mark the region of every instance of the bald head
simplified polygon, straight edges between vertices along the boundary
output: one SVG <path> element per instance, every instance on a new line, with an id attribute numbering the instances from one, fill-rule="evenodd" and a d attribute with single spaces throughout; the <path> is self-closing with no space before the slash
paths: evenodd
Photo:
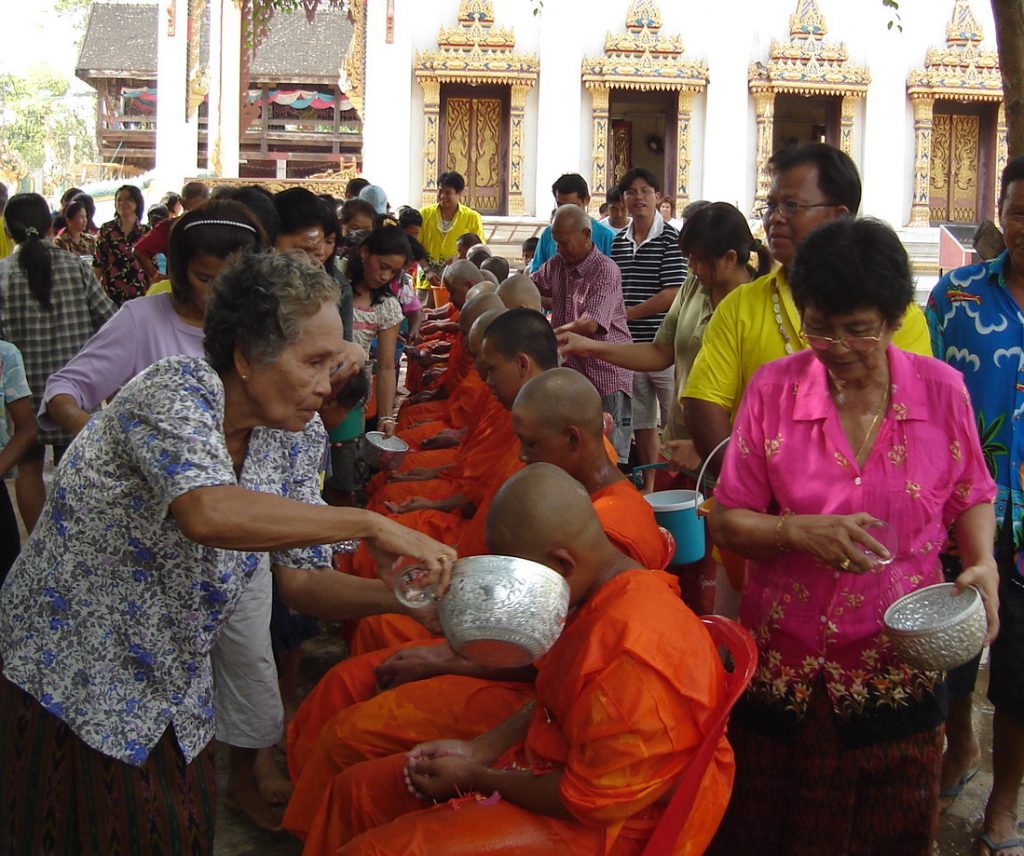
<path id="1" fill-rule="evenodd" d="M 585 210 L 574 204 L 566 204 L 558 207 L 552 222 L 552 231 L 560 227 L 571 232 L 580 232 L 593 229 L 591 219 Z"/>
<path id="2" fill-rule="evenodd" d="M 467 260 L 459 260 L 448 266 L 444 273 L 443 281 L 445 286 L 448 290 L 452 301 L 456 306 L 461 308 L 464 304 L 468 290 L 474 285 L 480 282 L 483 278 L 478 267 Z"/>
<path id="3" fill-rule="evenodd" d="M 510 267 L 509 263 L 505 258 L 498 256 L 494 256 L 483 261 L 481 265 L 481 269 L 493 273 L 498 280 L 500 282 L 507 278 L 510 272 Z"/>
<path id="4" fill-rule="evenodd" d="M 490 271 L 482 268 L 480 272 L 483 278 L 483 281 L 488 281 L 492 283 L 497 287 L 499 281 L 497 277 L 494 273 Z"/>
<path id="5" fill-rule="evenodd" d="M 468 290 L 466 297 L 467 301 L 485 293 L 497 293 L 497 287 L 489 280 L 485 279 L 478 283 Z"/>
<path id="6" fill-rule="evenodd" d="M 485 293 L 477 296 L 471 300 L 467 300 L 462 309 L 459 320 L 460 330 L 463 336 L 468 336 L 476 320 L 487 311 L 504 309 L 504 305 L 496 294 L 489 294 Z"/>
<path id="7" fill-rule="evenodd" d="M 584 261 L 594 249 L 592 238 L 592 221 L 588 214 L 578 206 L 571 204 L 559 206 L 551 224 L 551 235 L 555 243 L 557 252 L 568 265 L 575 266 Z"/>
<path id="8" fill-rule="evenodd" d="M 508 309 L 525 308 L 534 310 L 538 312 L 542 311 L 542 301 L 539 291 L 531 279 L 524 274 L 516 274 L 503 281 L 498 287 L 496 292 Z"/>
<path id="9" fill-rule="evenodd" d="M 532 424 L 555 433 L 559 433 L 574 425 L 586 440 L 600 444 L 603 452 L 603 412 L 600 394 L 589 380 L 579 372 L 568 368 L 556 368 L 541 374 L 527 382 L 520 391 L 514 403 L 513 412 L 529 419 Z"/>
<path id="10" fill-rule="evenodd" d="M 492 323 L 501 315 L 508 311 L 503 306 L 499 309 L 489 309 L 479 316 L 473 324 L 468 335 L 468 346 L 471 353 L 475 355 L 480 354 L 486 332 Z"/>
<path id="11" fill-rule="evenodd" d="M 485 260 L 491 257 L 491 251 L 485 244 L 478 244 L 469 249 L 466 255 L 466 259 L 478 267 L 480 267 Z"/>
<path id="12" fill-rule="evenodd" d="M 605 556 L 611 548 L 586 491 L 580 483 L 558 467 L 543 462 L 528 466 L 507 480 L 493 499 L 487 519 L 487 543 L 492 553 L 520 557 L 548 565 L 568 578 L 573 603 L 584 600 L 596 581 L 594 570 L 580 565 L 574 557 Z"/>

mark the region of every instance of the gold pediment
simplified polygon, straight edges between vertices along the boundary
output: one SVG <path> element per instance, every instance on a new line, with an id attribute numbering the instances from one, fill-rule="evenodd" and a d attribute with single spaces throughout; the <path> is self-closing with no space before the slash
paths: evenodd
<path id="1" fill-rule="evenodd" d="M 1003 96 L 1001 75 L 997 53 L 980 48 L 984 34 L 967 0 L 955 0 L 950 22 L 946 28 L 946 46 L 942 48 L 930 48 L 926 51 L 924 66 L 909 72 L 907 80 L 907 91 L 911 98 L 952 98 L 972 100 L 1001 100 Z"/>
<path id="2" fill-rule="evenodd" d="M 662 23 L 660 10 L 655 0 L 632 0 L 627 11 L 624 33 L 608 33 L 605 40 L 604 55 L 585 58 L 582 63 L 582 80 L 586 86 L 646 90 L 666 89 L 699 92 L 706 88 L 708 81 L 708 70 L 705 62 L 683 58 L 684 44 L 682 37 L 677 34 L 665 34 L 661 32 Z"/>
<path id="3" fill-rule="evenodd" d="M 845 44 L 825 41 L 827 22 L 817 6 L 816 0 L 798 0 L 796 8 L 789 20 L 790 36 L 788 41 L 773 40 L 770 46 L 768 63 L 756 62 L 750 64 L 748 72 L 749 85 L 752 92 L 794 93 L 812 95 L 844 95 L 863 96 L 871 79 L 867 68 L 851 64 Z"/>

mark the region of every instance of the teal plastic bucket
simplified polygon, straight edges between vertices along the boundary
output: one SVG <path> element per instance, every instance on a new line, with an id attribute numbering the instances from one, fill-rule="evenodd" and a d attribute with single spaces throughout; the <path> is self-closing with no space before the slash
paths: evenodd
<path id="1" fill-rule="evenodd" d="M 675 539 L 676 547 L 671 564 L 685 564 L 695 562 L 703 558 L 705 554 L 705 541 L 704 522 L 698 515 L 697 511 L 703 500 L 702 494 L 694 490 L 671 490 L 651 493 L 644 497 L 652 507 L 658 525 L 669 531 Z"/>
<path id="2" fill-rule="evenodd" d="M 363 433 L 364 423 L 364 413 L 362 407 L 356 406 L 349 411 L 345 419 L 329 431 L 329 438 L 332 443 L 346 442 L 354 440 Z"/>

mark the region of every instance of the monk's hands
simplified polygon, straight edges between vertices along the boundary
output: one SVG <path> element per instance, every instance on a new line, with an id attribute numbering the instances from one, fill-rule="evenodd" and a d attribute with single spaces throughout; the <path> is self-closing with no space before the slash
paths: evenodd
<path id="1" fill-rule="evenodd" d="M 671 440 L 664 443 L 663 452 L 668 458 L 670 471 L 687 470 L 692 471 L 699 470 L 702 462 L 700 455 L 697 453 L 692 440 Z"/>
<path id="2" fill-rule="evenodd" d="M 429 645 L 410 647 L 399 650 L 375 668 L 378 691 L 383 691 L 407 683 L 445 674 L 458 673 L 458 667 L 463 659 L 454 653 L 449 644 L 446 642 L 439 645 Z"/>
<path id="3" fill-rule="evenodd" d="M 438 508 L 434 501 L 423 497 L 413 497 L 397 502 L 385 501 L 384 506 L 390 514 L 401 514 L 418 510 L 430 510 Z"/>
<path id="4" fill-rule="evenodd" d="M 865 512 L 847 515 L 791 515 L 786 517 L 777 531 L 778 541 L 787 551 L 811 553 L 824 564 L 839 570 L 860 573 L 868 572 L 879 563 L 866 553 L 865 549 L 884 561 L 890 559 L 890 554 L 886 547 L 869 534 L 871 527 L 886 525 L 882 521 Z"/>
<path id="5" fill-rule="evenodd" d="M 466 432 L 464 430 L 448 429 L 443 429 L 431 437 L 426 438 L 421 444 L 421 449 L 430 450 L 455 447 L 460 443 Z"/>
<path id="6" fill-rule="evenodd" d="M 439 801 L 464 795 L 474 790 L 477 776 L 484 766 L 478 755 L 478 747 L 471 741 L 445 739 L 419 744 L 408 753 L 404 776 L 409 793 L 421 798 Z"/>
<path id="7" fill-rule="evenodd" d="M 955 592 L 953 596 L 957 596 L 970 586 L 975 586 L 981 594 L 985 608 L 988 624 L 988 629 L 984 644 L 989 644 L 995 640 L 999 631 L 999 619 L 998 615 L 999 601 L 998 591 L 999 583 L 998 569 L 994 558 L 983 560 L 963 570 L 954 580 Z"/>
<path id="8" fill-rule="evenodd" d="M 442 468 L 436 468 L 416 467 L 405 471 L 393 474 L 388 480 L 390 482 L 399 482 L 422 481 L 430 480 L 438 477 Z"/>

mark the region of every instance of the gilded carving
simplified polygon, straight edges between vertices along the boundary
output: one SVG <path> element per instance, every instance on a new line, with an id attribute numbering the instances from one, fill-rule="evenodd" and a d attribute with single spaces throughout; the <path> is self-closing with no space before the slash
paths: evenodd
<path id="1" fill-rule="evenodd" d="M 330 178 L 311 177 L 303 179 L 287 179 L 265 180 L 249 178 L 234 179 L 203 176 L 186 178 L 186 181 L 200 181 L 210 187 L 240 187 L 258 185 L 271 193 L 276 193 L 294 187 L 303 187 L 317 194 L 329 195 L 339 199 L 344 198 L 346 183 L 358 175 L 354 164 L 346 168 L 341 169 L 331 174 Z"/>
<path id="2" fill-rule="evenodd" d="M 661 32 L 662 22 L 659 4 L 654 0 L 632 0 L 626 14 L 624 33 L 606 35 L 604 55 L 584 58 L 581 75 L 585 87 L 595 94 L 593 121 L 593 175 L 591 187 L 592 198 L 599 201 L 607 191 L 608 174 L 607 151 L 609 142 L 608 113 L 608 95 L 611 88 L 641 91 L 679 91 L 681 100 L 684 93 L 690 96 L 705 90 L 708 82 L 708 67 L 703 61 L 684 59 L 684 42 L 680 36 Z M 684 119 L 677 115 L 677 194 L 688 194 L 689 142 L 689 114 Z M 603 109 L 598 109 L 597 92 L 602 93 Z M 612 164 L 619 163 L 613 156 Z"/>
<path id="3" fill-rule="evenodd" d="M 933 138 L 933 100 L 926 98 L 917 98 L 912 100 L 915 138 L 914 186 L 909 226 L 928 226 L 930 221 L 930 202 Z"/>
<path id="4" fill-rule="evenodd" d="M 611 186 L 616 186 L 628 170 L 632 161 L 632 123 L 625 122 L 623 123 L 614 123 L 612 129 L 612 169 Z"/>
<path id="5" fill-rule="evenodd" d="M 502 102 L 492 99 L 478 99 L 473 102 L 475 107 L 474 126 L 473 166 L 475 170 L 474 183 L 475 188 L 485 188 L 496 187 L 499 182 L 499 151 L 502 115 Z"/>
<path id="6" fill-rule="evenodd" d="M 200 44 L 203 16 L 207 0 L 188 0 L 189 33 L 186 49 L 186 121 L 190 121 L 196 114 L 199 106 L 209 94 L 209 78 L 208 65 L 201 62 Z"/>
<path id="7" fill-rule="evenodd" d="M 853 134 L 856 104 L 858 99 L 844 95 L 841 102 L 840 131 L 839 146 L 842 151 L 848 155 L 853 156 L 854 142 Z"/>
<path id="8" fill-rule="evenodd" d="M 756 184 L 753 214 L 757 215 L 766 203 L 770 185 L 770 177 L 768 173 L 767 164 L 771 154 L 774 125 L 774 109 L 775 93 L 768 91 L 754 92 L 756 130 L 757 134 L 756 163 Z"/>
<path id="9" fill-rule="evenodd" d="M 974 222 L 977 218 L 978 174 L 978 166 L 980 123 L 979 117 L 971 115 L 952 115 L 952 122 L 950 152 L 951 156 L 950 197 L 950 219 L 955 222 Z"/>
<path id="10" fill-rule="evenodd" d="M 425 103 L 430 103 L 428 89 L 437 101 L 440 83 L 485 84 L 509 85 L 511 92 L 511 115 L 509 119 L 509 172 L 507 177 L 500 177 L 500 132 L 503 117 L 499 105 L 493 162 L 486 168 L 494 170 L 494 185 L 500 187 L 496 196 L 476 201 L 483 207 L 497 209 L 499 205 L 501 181 L 506 181 L 509 212 L 522 213 L 523 110 L 527 91 L 536 83 L 539 66 L 536 55 L 516 53 L 514 33 L 510 29 L 495 26 L 493 4 L 484 0 L 462 0 L 459 5 L 457 25 L 440 28 L 437 51 L 417 52 L 414 59 L 414 74 L 424 90 Z M 427 145 L 424 154 L 424 184 L 422 196 L 424 203 L 436 201 L 436 159 L 440 144 L 435 128 L 434 161 L 430 162 Z M 425 141 L 430 120 L 429 112 L 425 110 Z M 449 123 L 447 135 L 451 137 L 452 127 Z"/>
<path id="11" fill-rule="evenodd" d="M 449 98 L 446 103 L 446 148 L 445 171 L 456 171 L 465 176 L 469 175 L 470 153 L 470 124 L 471 120 L 470 113 L 474 101 L 467 98 Z"/>
<path id="12" fill-rule="evenodd" d="M 763 91 L 809 95 L 830 95 L 863 97 L 870 82 L 870 74 L 866 68 L 850 64 L 845 44 L 823 41 L 828 29 L 815 0 L 797 0 L 796 8 L 790 19 L 790 37 L 788 41 L 773 40 L 770 46 L 768 63 L 752 62 L 747 73 L 751 93 Z"/>
<path id="13" fill-rule="evenodd" d="M 343 62 L 341 87 L 359 114 L 364 115 L 365 72 L 366 56 L 366 30 L 367 0 L 348 0 L 348 14 L 353 26 L 353 36 Z"/>
<path id="14" fill-rule="evenodd" d="M 950 168 L 951 115 L 946 114 L 938 114 L 933 117 L 932 124 L 929 199 L 930 216 L 932 220 L 948 220 L 949 216 L 950 193 L 948 183 Z"/>
<path id="15" fill-rule="evenodd" d="M 677 165 L 676 188 L 676 210 L 680 212 L 689 200 L 689 168 L 690 164 L 689 149 L 690 127 L 694 94 L 681 90 L 677 97 Z"/>
<path id="16" fill-rule="evenodd" d="M 1001 177 L 1008 161 L 1008 151 L 1007 128 L 1004 103 L 1000 102 L 997 114 L 996 141 L 995 184 L 995 192 L 993 196 L 995 207 L 993 211 L 993 219 L 998 219 L 999 214 L 998 207 L 998 201 Z"/>

